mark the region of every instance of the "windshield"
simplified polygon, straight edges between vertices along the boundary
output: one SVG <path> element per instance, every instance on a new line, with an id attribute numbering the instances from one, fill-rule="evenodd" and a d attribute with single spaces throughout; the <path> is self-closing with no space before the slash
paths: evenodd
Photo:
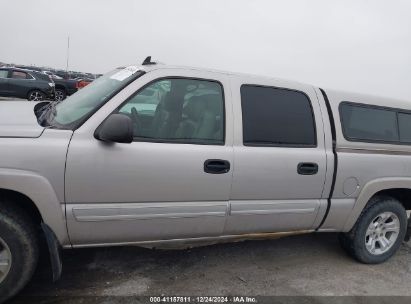
<path id="1" fill-rule="evenodd" d="M 61 127 L 71 129 L 75 129 L 88 118 L 105 103 L 126 86 L 145 73 L 135 66 L 131 66 L 129 67 L 116 69 L 106 74 L 80 90 L 65 100 L 55 106 L 49 114 L 48 124 L 52 126 Z"/>

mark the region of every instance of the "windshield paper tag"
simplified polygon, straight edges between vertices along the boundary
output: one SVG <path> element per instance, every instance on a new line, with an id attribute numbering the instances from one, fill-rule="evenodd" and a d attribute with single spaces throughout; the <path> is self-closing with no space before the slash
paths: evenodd
<path id="1" fill-rule="evenodd" d="M 142 68 L 138 66 L 129 66 L 112 75 L 110 78 L 113 79 L 117 80 L 122 81 L 127 78 L 131 76 L 137 72 L 137 71 L 142 70 Z"/>

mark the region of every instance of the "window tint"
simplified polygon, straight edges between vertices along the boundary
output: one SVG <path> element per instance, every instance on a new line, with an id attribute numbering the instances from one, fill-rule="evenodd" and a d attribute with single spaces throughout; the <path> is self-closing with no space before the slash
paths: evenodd
<path id="1" fill-rule="evenodd" d="M 244 145 L 271 146 L 316 146 L 315 124 L 312 111 L 310 101 L 304 93 L 285 89 L 247 85 L 241 86 L 241 99 L 243 123 L 243 139 Z"/>
<path id="2" fill-rule="evenodd" d="M 223 90 L 220 84 L 216 82 L 193 79 L 179 79 L 167 79 L 159 80 L 151 84 L 132 97 L 124 104 L 120 107 L 119 112 L 130 116 L 133 121 L 134 127 L 134 135 L 136 139 L 142 141 L 166 142 L 212 144 L 224 144 L 224 107 Z"/>
<path id="3" fill-rule="evenodd" d="M 406 143 L 411 143 L 411 114 L 401 113 L 399 113 L 398 116 L 398 120 L 400 135 L 400 141 Z"/>
<path id="4" fill-rule="evenodd" d="M 8 70 L 0 70 L 0 78 L 7 78 L 8 74 Z"/>
<path id="5" fill-rule="evenodd" d="M 343 129 L 345 137 L 352 140 L 386 141 L 391 142 L 399 141 L 399 137 L 397 127 L 397 123 L 396 112 L 393 110 L 389 110 L 342 103 L 340 107 L 341 111 Z"/>
<path id="6" fill-rule="evenodd" d="M 26 79 L 27 77 L 27 73 L 19 71 L 13 71 L 12 74 L 11 78 L 16 79 Z"/>

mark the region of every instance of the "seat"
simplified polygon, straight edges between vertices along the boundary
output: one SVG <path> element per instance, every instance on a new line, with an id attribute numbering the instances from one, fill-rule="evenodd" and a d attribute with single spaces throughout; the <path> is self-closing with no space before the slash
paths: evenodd
<path id="1" fill-rule="evenodd" d="M 185 117 L 179 126 L 176 132 L 176 138 L 187 139 L 203 139 L 207 140 L 216 139 L 219 130 L 216 130 L 217 122 L 217 115 L 215 111 L 215 107 L 210 106 L 216 98 L 207 98 L 207 96 L 192 96 L 183 109 L 183 116 Z"/>
<path id="2" fill-rule="evenodd" d="M 182 108 L 183 98 L 181 94 L 177 94 L 170 92 L 165 95 L 163 99 L 158 105 L 155 112 L 152 124 L 151 131 L 151 137 L 159 139 L 170 139 L 174 138 L 175 131 L 178 127 L 181 120 L 182 112 Z"/>

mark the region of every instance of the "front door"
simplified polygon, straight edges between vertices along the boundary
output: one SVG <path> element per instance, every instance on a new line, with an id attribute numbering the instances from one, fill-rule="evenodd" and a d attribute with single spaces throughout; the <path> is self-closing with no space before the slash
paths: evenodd
<path id="1" fill-rule="evenodd" d="M 68 226 L 71 241 L 73 245 L 119 243 L 199 237 L 217 236 L 223 233 L 231 187 L 233 154 L 232 139 L 226 127 L 232 125 L 230 95 L 225 92 L 226 79 L 222 76 L 199 78 L 206 75 L 182 75 L 177 72 L 169 76 L 155 77 L 154 71 L 141 78 L 145 85 L 127 98 L 126 102 L 121 102 L 114 112 L 130 116 L 134 125 L 134 142 L 130 144 L 108 144 L 88 137 L 76 131 L 73 136 L 68 152 L 66 178 L 66 202 Z"/>

